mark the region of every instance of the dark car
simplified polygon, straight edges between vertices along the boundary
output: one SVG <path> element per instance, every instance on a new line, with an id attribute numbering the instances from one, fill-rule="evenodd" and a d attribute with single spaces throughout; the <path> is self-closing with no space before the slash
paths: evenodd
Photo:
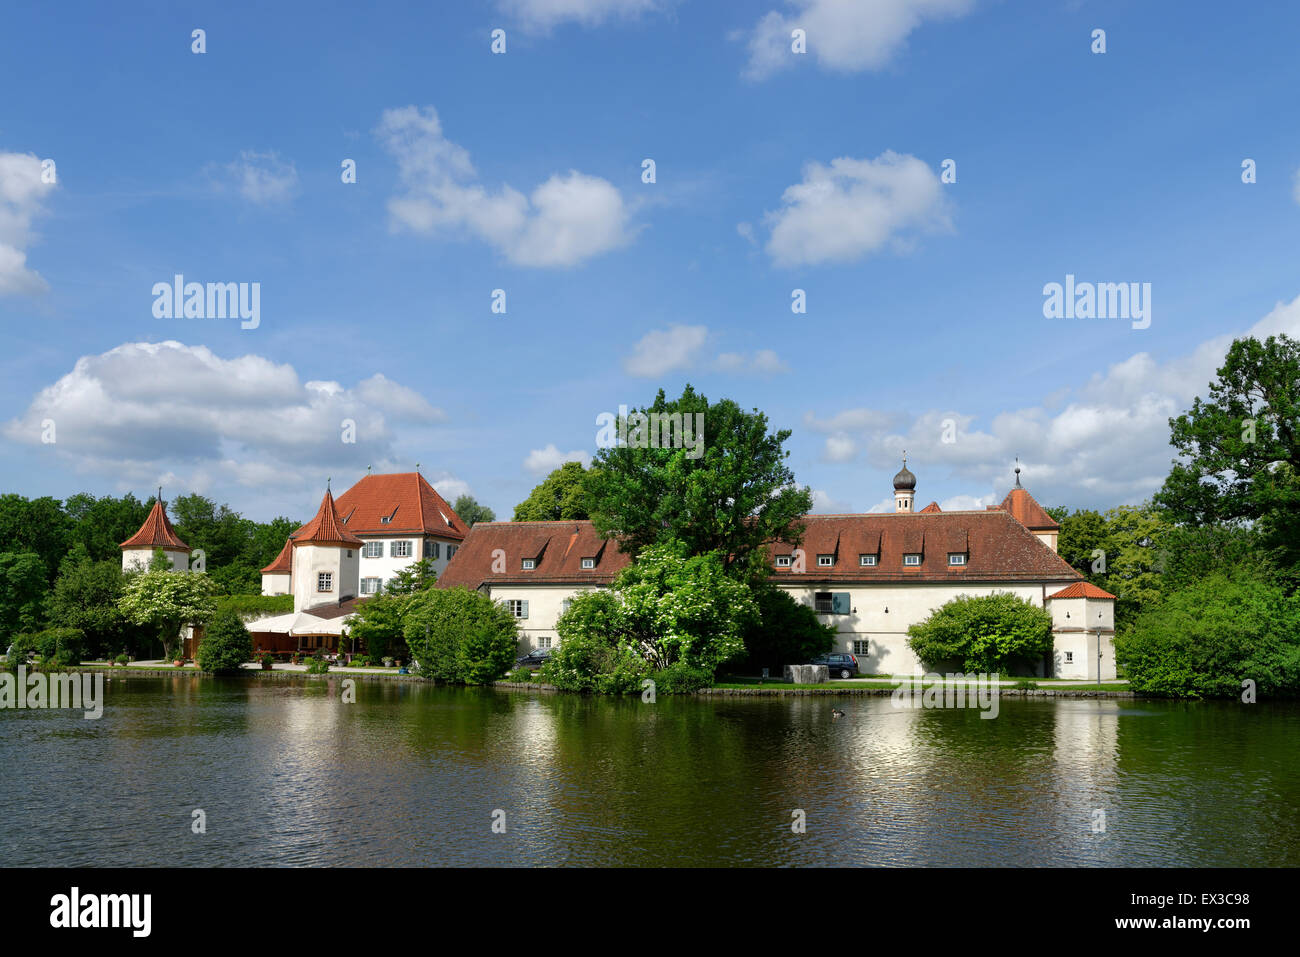
<path id="1" fill-rule="evenodd" d="M 832 653 L 815 658 L 810 663 L 814 665 L 827 665 L 831 677 L 849 678 L 859 674 L 858 661 L 854 655 L 843 653 Z"/>
<path id="2" fill-rule="evenodd" d="M 539 667 L 547 661 L 550 655 L 550 649 L 538 649 L 528 654 L 520 657 L 516 659 L 517 666 L 524 667 Z"/>

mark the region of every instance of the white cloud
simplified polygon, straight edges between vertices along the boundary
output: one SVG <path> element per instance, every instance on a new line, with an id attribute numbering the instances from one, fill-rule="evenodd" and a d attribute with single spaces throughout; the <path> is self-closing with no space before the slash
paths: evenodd
<path id="1" fill-rule="evenodd" d="M 504 13 L 513 17 L 527 30 L 545 32 L 563 22 L 576 22 L 589 27 L 599 25 L 607 20 L 632 19 L 649 12 L 653 12 L 668 5 L 660 0 L 498 0 L 498 8 Z"/>
<path id="2" fill-rule="evenodd" d="M 479 182 L 467 151 L 444 137 L 436 110 L 411 106 L 384 111 L 376 132 L 385 148 L 396 158 L 404 193 L 390 198 L 388 206 L 392 227 L 420 233 L 461 230 L 489 243 L 515 264 L 536 267 L 569 267 L 627 244 L 632 238 L 628 210 L 619 191 L 606 180 L 571 170 L 566 174 L 554 174 L 527 196 L 506 184 L 494 193 Z"/>
<path id="3" fill-rule="evenodd" d="M 43 211 L 43 200 L 54 189 L 54 184 L 42 181 L 41 159 L 32 154 L 0 152 L 0 295 L 34 294 L 46 291 L 49 286 L 41 275 L 26 265 L 26 249 L 32 237 L 31 228 L 32 220 Z"/>
<path id="4" fill-rule="evenodd" d="M 805 30 L 808 54 L 824 69 L 844 73 L 883 69 L 903 46 L 908 36 L 925 21 L 963 16 L 972 9 L 975 0 L 789 0 L 790 13 L 772 11 L 763 16 L 749 34 L 748 43 L 750 57 L 743 75 L 756 81 L 799 62 L 801 55 L 792 52 L 792 31 L 797 28 Z"/>
<path id="5" fill-rule="evenodd" d="M 738 234 L 752 246 L 757 246 L 757 241 L 754 226 L 747 221 L 738 223 L 736 228 Z"/>
<path id="6" fill-rule="evenodd" d="M 584 467 L 589 467 L 592 456 L 588 452 L 581 450 L 572 450 L 568 452 L 562 452 L 552 443 L 543 448 L 531 450 L 523 463 L 526 470 L 537 475 L 546 475 L 568 462 L 574 461 L 582 463 Z"/>
<path id="7" fill-rule="evenodd" d="M 272 205 L 288 202 L 298 190 L 299 176 L 293 162 L 282 160 L 276 152 L 260 152 L 246 150 L 241 152 L 239 158 L 224 167 L 230 182 L 246 200 L 258 205 Z"/>
<path id="8" fill-rule="evenodd" d="M 819 489 L 812 489 L 811 493 L 812 503 L 811 514 L 838 514 L 849 513 L 853 511 L 849 503 L 831 498 L 829 493 Z"/>
<path id="9" fill-rule="evenodd" d="M 804 423 L 819 431 L 845 433 L 829 437 L 823 457 L 831 460 L 846 438 L 860 446 L 872 467 L 895 470 L 905 448 L 909 467 L 918 475 L 918 493 L 924 497 L 926 483 L 951 477 L 983 493 L 958 495 L 940 507 L 979 507 L 1001 499 L 1013 480 L 1013 467 L 1018 456 L 1023 482 L 1044 505 L 1104 506 L 1145 501 L 1162 485 L 1175 453 L 1169 441 L 1168 419 L 1185 411 L 1197 395 L 1205 396 L 1232 339 L 1246 335 L 1260 338 L 1279 333 L 1300 337 L 1300 296 L 1288 303 L 1280 303 L 1246 332 L 1225 334 L 1202 342 L 1187 354 L 1161 361 L 1146 353 L 1136 353 L 1070 390 L 1062 406 L 1060 390 L 1054 390 L 1042 402 L 996 415 L 981 429 L 974 415 L 931 409 L 885 427 L 889 414 L 855 408 L 821 420 L 806 414 Z"/>
<path id="10" fill-rule="evenodd" d="M 857 442 L 843 432 L 830 435 L 825 441 L 823 459 L 827 461 L 839 463 L 851 461 L 857 457 L 859 450 Z"/>
<path id="11" fill-rule="evenodd" d="M 654 378 L 676 370 L 688 368 L 695 363 L 708 338 L 707 326 L 696 326 L 673 325 L 665 330 L 653 330 L 645 335 L 634 345 L 632 354 L 623 360 L 624 369 L 629 375 L 646 378 Z"/>
<path id="12" fill-rule="evenodd" d="M 150 485 L 166 475 L 169 484 L 201 489 L 220 484 L 293 486 L 305 482 L 314 486 L 325 475 L 361 474 L 371 464 L 378 472 L 413 464 L 395 457 L 396 425 L 417 425 L 441 422 L 447 417 L 412 390 L 377 374 L 351 388 L 332 381 L 301 381 L 294 368 L 253 354 L 224 360 L 206 348 L 169 341 L 158 343 L 128 343 L 101 354 L 81 357 L 70 372 L 39 392 L 22 415 L 4 424 L 3 433 L 14 441 L 40 445 L 46 419 L 55 423 L 54 450 L 79 471 L 108 475 L 122 482 Z M 345 441 L 345 419 L 355 424 L 355 442 Z"/>
<path id="13" fill-rule="evenodd" d="M 751 354 L 729 352 L 720 354 L 715 361 L 715 367 L 720 371 L 732 373 L 754 373 L 762 375 L 771 375 L 789 372 L 789 366 L 772 349 L 763 349 Z"/>
<path id="14" fill-rule="evenodd" d="M 772 231 L 766 249 L 776 265 L 787 266 L 852 261 L 878 251 L 888 243 L 899 249 L 909 248 L 920 233 L 952 230 L 948 206 L 939 177 L 919 158 L 887 151 L 875 159 L 834 158 L 828 166 L 813 161 L 804 167 L 802 181 L 785 189 L 781 209 L 765 214 Z"/>

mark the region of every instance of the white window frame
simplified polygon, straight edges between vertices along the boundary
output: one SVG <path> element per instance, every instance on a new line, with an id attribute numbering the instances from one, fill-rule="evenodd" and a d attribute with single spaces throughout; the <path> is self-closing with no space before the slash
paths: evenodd
<path id="1" fill-rule="evenodd" d="M 948 565 L 954 567 L 966 565 L 966 555 L 963 553 L 950 553 L 948 557 Z"/>
<path id="2" fill-rule="evenodd" d="M 528 618 L 528 601 L 517 599 L 507 599 L 503 601 L 507 608 L 516 619 L 524 619 Z"/>
<path id="3" fill-rule="evenodd" d="M 1073 652 L 1068 650 L 1064 652 L 1064 662 L 1067 664 L 1073 664 Z"/>
<path id="4" fill-rule="evenodd" d="M 854 640 L 851 642 L 852 654 L 857 655 L 866 656 L 870 654 L 869 647 L 869 640 Z"/>
<path id="5" fill-rule="evenodd" d="M 595 567 L 595 558 L 581 558 L 581 568 L 589 570 Z"/>
<path id="6" fill-rule="evenodd" d="M 904 567 L 917 567 L 921 565 L 921 555 L 918 553 L 909 553 L 904 555 Z"/>
<path id="7" fill-rule="evenodd" d="M 534 570 L 536 567 L 536 558 L 523 558 L 521 566 L 523 570 Z"/>
<path id="8" fill-rule="evenodd" d="M 333 572 L 318 572 L 317 593 L 333 592 Z"/>
<path id="9" fill-rule="evenodd" d="M 792 556 L 790 555 L 777 555 L 775 558 L 775 566 L 781 568 L 786 568 L 791 566 Z"/>
<path id="10" fill-rule="evenodd" d="M 404 539 L 399 540 L 392 540 L 390 544 L 390 557 L 395 558 L 407 558 L 412 557 L 411 541 Z"/>
<path id="11" fill-rule="evenodd" d="M 378 594 L 382 588 L 382 579 L 378 577 L 361 577 L 359 584 L 359 590 L 361 595 L 371 595 Z"/>
<path id="12" fill-rule="evenodd" d="M 552 643 L 552 639 L 548 636 L 541 636 L 536 640 L 538 641 L 537 650 L 550 650 Z"/>
<path id="13" fill-rule="evenodd" d="M 364 543 L 362 554 L 363 558 L 383 558 L 383 541 L 369 541 Z"/>
<path id="14" fill-rule="evenodd" d="M 818 556 L 818 567 L 833 567 L 834 563 L 834 554 L 823 554 Z"/>
<path id="15" fill-rule="evenodd" d="M 873 554 L 862 554 L 860 557 L 860 567 L 875 567 L 877 564 L 877 555 Z"/>
<path id="16" fill-rule="evenodd" d="M 430 541 L 430 553 L 428 557 L 430 557 L 436 560 L 441 558 L 441 543 L 434 541 Z"/>

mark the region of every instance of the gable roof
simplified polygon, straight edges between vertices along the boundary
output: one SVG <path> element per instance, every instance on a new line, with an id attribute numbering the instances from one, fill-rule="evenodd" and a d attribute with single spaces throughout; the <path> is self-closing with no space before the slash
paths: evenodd
<path id="1" fill-rule="evenodd" d="M 919 511 L 923 514 L 936 513 L 940 513 L 941 509 L 936 501 L 933 501 L 924 508 Z"/>
<path id="2" fill-rule="evenodd" d="M 359 546 L 363 544 L 358 537 L 345 528 L 338 514 L 332 493 L 328 489 L 314 518 L 300 528 L 289 537 L 293 547 L 306 544 L 319 545 Z"/>
<path id="3" fill-rule="evenodd" d="M 1013 487 L 998 508 L 1009 513 L 1028 529 L 1035 531 L 1059 531 L 1060 526 L 1037 502 L 1024 487 L 1018 485 Z"/>
<path id="4" fill-rule="evenodd" d="M 349 531 L 355 534 L 407 534 L 430 535 L 462 541 L 469 528 L 419 472 L 366 475 L 337 499 L 338 512 Z"/>
<path id="5" fill-rule="evenodd" d="M 520 584 L 575 584 L 608 585 L 630 562 L 630 557 L 620 551 L 614 543 L 597 535 L 591 522 L 569 520 L 533 522 L 479 522 L 472 527 L 437 582 L 437 587 L 465 587 L 476 589 L 483 585 Z M 527 570 L 521 566 L 524 558 L 537 559 L 536 568 Z M 595 558 L 595 567 L 587 570 L 581 567 L 583 558 Z"/>
<path id="6" fill-rule="evenodd" d="M 1085 581 L 1079 581 L 1051 595 L 1047 596 L 1049 600 L 1053 599 L 1080 598 L 1103 599 L 1116 600 L 1116 596 L 1093 584 Z"/>
<path id="7" fill-rule="evenodd" d="M 293 539 L 288 537 L 284 546 L 272 562 L 260 570 L 262 574 L 291 574 L 292 568 L 292 553 Z"/>
<path id="8" fill-rule="evenodd" d="M 188 554 L 191 549 L 176 534 L 168 518 L 161 499 L 157 499 L 145 521 L 137 532 L 118 546 L 123 549 L 134 548 L 161 548 L 166 551 L 182 551 Z"/>
<path id="9" fill-rule="evenodd" d="M 794 571 L 794 566 L 774 568 L 775 554 L 790 555 L 793 547 L 784 543 L 769 546 L 769 562 L 773 580 L 784 584 L 828 582 L 892 582 L 949 583 L 954 581 L 1072 583 L 1082 578 L 1078 572 L 1005 510 L 914 513 L 881 513 L 803 516 L 805 571 Z M 832 541 L 840 542 L 839 554 L 833 567 L 818 567 L 815 555 L 830 552 L 823 544 Z M 949 552 L 966 554 L 966 564 L 951 567 L 946 558 Z M 860 566 L 858 555 L 875 553 L 880 557 L 874 566 Z M 903 555 L 920 553 L 923 557 L 920 566 L 904 566 Z"/>

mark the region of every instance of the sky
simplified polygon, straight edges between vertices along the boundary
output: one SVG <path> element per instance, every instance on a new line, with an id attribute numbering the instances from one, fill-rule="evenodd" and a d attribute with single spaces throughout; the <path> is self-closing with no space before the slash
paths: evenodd
<path id="1" fill-rule="evenodd" d="M 310 517 L 328 480 L 341 491 L 366 472 L 421 470 L 449 500 L 468 491 L 504 519 L 552 467 L 596 453 L 598 417 L 694 386 L 712 400 L 730 398 L 791 432 L 789 464 L 820 512 L 892 510 L 892 479 L 906 450 L 920 505 L 979 509 L 1004 497 L 1018 459 L 1024 484 L 1042 504 L 1105 508 L 1148 499 L 1169 471 L 1168 421 L 1202 395 L 1234 336 L 1300 332 L 1300 138 L 1296 6 L 1085 0 L 498 0 L 479 3 L 85 3 L 9 5 L 0 26 L 0 316 L 8 346 L 0 356 L 0 491 L 27 495 L 203 493 L 255 519 Z M 1135 283 L 1132 315 L 1049 315 L 1050 284 Z M 207 314 L 206 283 L 243 283 L 247 318 Z M 204 285 L 196 315 L 172 315 L 175 276 Z"/>

